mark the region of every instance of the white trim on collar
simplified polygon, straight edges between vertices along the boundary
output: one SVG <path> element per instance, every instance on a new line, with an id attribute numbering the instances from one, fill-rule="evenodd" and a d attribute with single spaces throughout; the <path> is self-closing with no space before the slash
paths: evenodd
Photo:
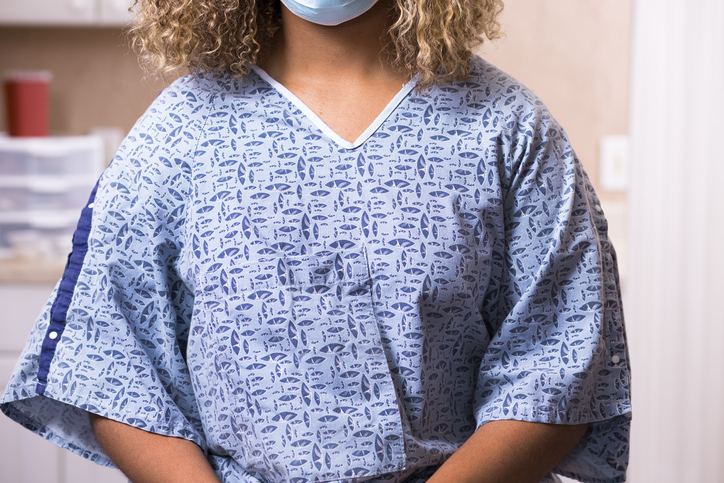
<path id="1" fill-rule="evenodd" d="M 417 76 L 402 86 L 400 90 L 384 109 L 358 138 L 353 142 L 348 141 L 343 138 L 333 130 L 301 100 L 284 86 L 273 78 L 261 68 L 255 64 L 250 67 L 264 80 L 268 83 L 281 95 L 291 102 L 319 129 L 334 142 L 341 147 L 348 149 L 354 149 L 360 146 L 375 133 L 384 122 L 417 84 Z"/>

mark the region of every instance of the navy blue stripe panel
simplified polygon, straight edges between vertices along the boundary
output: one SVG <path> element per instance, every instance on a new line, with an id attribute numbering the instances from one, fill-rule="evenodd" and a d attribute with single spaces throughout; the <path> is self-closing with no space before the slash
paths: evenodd
<path id="1" fill-rule="evenodd" d="M 47 384 L 47 378 L 51 362 L 54 356 L 57 345 L 65 328 L 67 314 L 83 263 L 88 250 L 88 240 L 92 223 L 93 206 L 98 186 L 97 183 L 90 196 L 88 204 L 82 209 L 80 219 L 73 236 L 73 247 L 68 259 L 50 314 L 50 322 L 43 342 L 39 359 L 38 383 L 36 389 L 37 394 L 44 395 Z"/>

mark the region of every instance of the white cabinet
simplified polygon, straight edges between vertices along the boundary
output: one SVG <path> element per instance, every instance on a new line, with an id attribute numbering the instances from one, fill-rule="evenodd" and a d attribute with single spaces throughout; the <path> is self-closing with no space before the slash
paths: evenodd
<path id="1" fill-rule="evenodd" d="M 24 428 L 0 412 L 0 482 L 15 483 L 123 483 L 128 481 L 119 471 L 99 466 L 81 457 L 61 448 Z M 4 336 L 0 340 L 0 391 L 4 391 L 34 321 L 52 290 L 53 285 L 8 285 L 0 284 L 0 330 Z"/>
<path id="2" fill-rule="evenodd" d="M 100 9 L 98 18 L 101 25 L 108 26 L 121 26 L 129 24 L 132 18 L 132 14 L 128 10 L 133 3 L 133 1 L 125 0 L 95 0 L 99 2 Z"/>
<path id="3" fill-rule="evenodd" d="M 130 23 L 132 16 L 127 9 L 133 4 L 133 0 L 0 0 L 0 25 L 55 26 L 123 26 Z"/>
<path id="4" fill-rule="evenodd" d="M 34 483 L 40 481 L 48 483 L 59 483 L 58 474 L 60 451 L 53 444 L 46 441 L 11 420 L 0 412 L 0 432 L 3 436 L 0 440 L 0 481 L 4 481 L 16 483 Z M 14 357 L 7 355 L 0 355 L 0 390 L 4 390 L 8 382 L 14 363 Z"/>

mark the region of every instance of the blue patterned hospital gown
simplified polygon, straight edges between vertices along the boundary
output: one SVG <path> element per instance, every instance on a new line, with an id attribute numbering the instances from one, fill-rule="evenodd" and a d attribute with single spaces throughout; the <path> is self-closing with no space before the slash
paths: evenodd
<path id="1" fill-rule="evenodd" d="M 627 462 L 630 405 L 628 361 L 614 253 L 598 200 L 562 129 L 531 91 L 477 57 L 469 81 L 418 92 L 410 82 L 358 141 L 348 143 L 329 129 L 299 100 L 257 68 L 242 80 L 210 74 L 187 75 L 162 93 L 129 134 L 81 216 L 67 270 L 34 328 L 1 402 L 4 413 L 44 437 L 101 464 L 112 465 L 90 431 L 86 410 L 150 431 L 190 439 L 202 447 L 223 482 L 422 482 L 484 422 L 505 419 L 566 424 L 593 423 L 583 440 L 554 471 L 589 482 L 622 482 Z"/>

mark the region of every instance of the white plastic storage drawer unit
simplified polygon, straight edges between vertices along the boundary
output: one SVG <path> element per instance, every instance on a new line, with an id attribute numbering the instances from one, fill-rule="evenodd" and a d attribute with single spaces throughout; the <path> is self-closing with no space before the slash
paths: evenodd
<path id="1" fill-rule="evenodd" d="M 71 238 L 81 210 L 86 203 L 95 183 L 105 166 L 103 141 L 100 137 L 92 136 L 74 137 L 22 138 L 0 137 L 0 259 L 24 259 L 56 262 L 64 260 L 71 246 Z"/>

